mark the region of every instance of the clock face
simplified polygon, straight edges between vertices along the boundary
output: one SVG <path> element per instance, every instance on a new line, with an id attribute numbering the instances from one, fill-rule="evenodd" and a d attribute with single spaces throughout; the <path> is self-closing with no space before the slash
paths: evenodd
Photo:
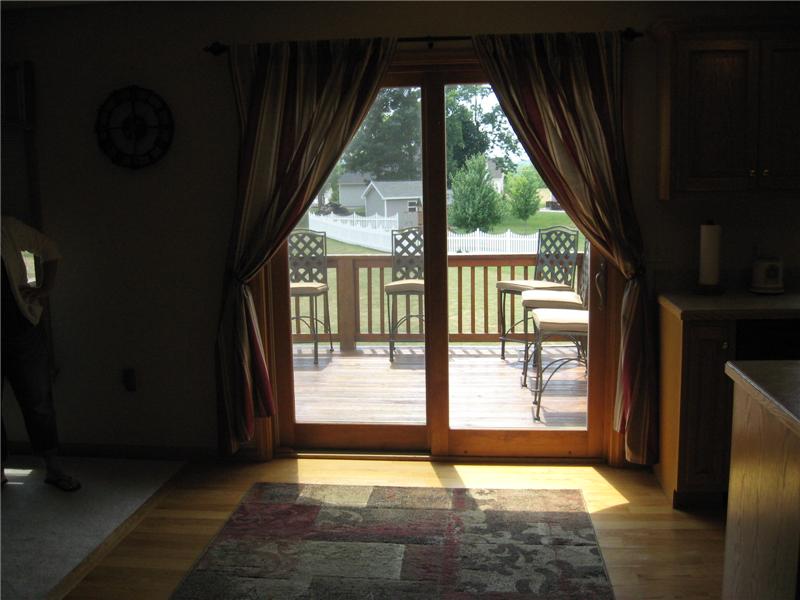
<path id="1" fill-rule="evenodd" d="M 130 86 L 111 93 L 99 109 L 95 128 L 99 145 L 115 164 L 134 169 L 140 168 L 154 163 L 164 156 L 170 145 L 173 137 L 174 125 L 170 110 L 162 98 L 153 91 L 135 86 Z"/>

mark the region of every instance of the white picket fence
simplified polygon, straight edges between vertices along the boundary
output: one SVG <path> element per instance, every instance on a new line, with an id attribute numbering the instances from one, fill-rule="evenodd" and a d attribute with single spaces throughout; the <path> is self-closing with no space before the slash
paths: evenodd
<path id="1" fill-rule="evenodd" d="M 376 215 L 368 217 L 362 217 L 355 214 L 348 216 L 326 215 L 319 215 L 309 214 L 309 228 L 316 231 L 323 231 L 331 238 L 347 243 L 361 246 L 385 252 L 391 252 L 391 230 L 399 228 L 397 215 L 390 217 Z"/>
<path id="2" fill-rule="evenodd" d="M 385 252 L 391 252 L 391 231 L 398 228 L 398 216 L 386 217 L 375 215 L 370 217 L 325 215 L 309 214 L 309 229 L 323 231 L 332 239 Z M 536 252 L 538 234 L 517 234 L 509 230 L 500 234 L 490 234 L 479 231 L 463 234 L 448 232 L 447 238 L 448 254 L 532 254 Z"/>
<path id="3" fill-rule="evenodd" d="M 471 254 L 532 254 L 536 252 L 538 234 L 517 234 L 508 229 L 504 234 L 491 234 L 479 231 L 462 234 L 448 232 L 448 254 L 460 253 Z"/>

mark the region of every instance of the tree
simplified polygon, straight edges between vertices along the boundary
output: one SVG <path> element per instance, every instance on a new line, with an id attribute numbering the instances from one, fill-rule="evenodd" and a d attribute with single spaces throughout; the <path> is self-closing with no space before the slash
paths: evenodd
<path id="1" fill-rule="evenodd" d="M 456 85 L 447 87 L 445 101 L 448 171 L 452 180 L 453 174 L 463 167 L 468 157 L 478 154 L 492 154 L 492 158 L 503 173 L 513 170 L 516 157 L 524 153 L 499 104 L 488 100 L 493 94 L 491 87 L 484 85 Z"/>
<path id="2" fill-rule="evenodd" d="M 540 202 L 538 194 L 538 190 L 546 187 L 540 175 L 531 165 L 524 165 L 518 169 L 516 173 L 507 176 L 505 190 L 509 200 L 512 213 L 521 220 L 525 221 L 538 211 Z"/>
<path id="3" fill-rule="evenodd" d="M 384 88 L 379 93 L 364 122 L 345 153 L 342 160 L 347 171 L 368 173 L 377 179 L 392 180 L 417 180 L 421 178 L 421 98 L 419 88 Z M 463 167 L 468 157 L 478 154 L 491 154 L 498 167 L 505 173 L 512 171 L 516 157 L 524 154 L 499 105 L 493 105 L 487 100 L 492 94 L 491 87 L 482 85 L 456 85 L 446 87 L 445 111 L 447 159 L 449 177 Z"/>
<path id="4" fill-rule="evenodd" d="M 469 231 L 477 230 L 488 231 L 492 225 L 499 223 L 502 217 L 502 209 L 500 199 L 500 195 L 493 186 L 492 179 L 487 166 L 486 159 L 483 155 L 477 154 L 467 159 L 465 165 L 453 175 L 452 182 L 453 202 L 450 208 L 449 220 L 451 225 Z"/>
<path id="5" fill-rule="evenodd" d="M 421 178 L 421 107 L 420 88 L 385 88 L 381 89 L 372 107 L 344 155 L 343 160 L 348 171 L 367 173 L 380 180 L 417 180 Z"/>
<path id="6" fill-rule="evenodd" d="M 490 146 L 490 141 L 485 133 L 481 131 L 476 121 L 474 113 L 466 106 L 458 102 L 453 94 L 448 90 L 446 109 L 446 120 L 447 171 L 451 182 L 455 173 L 463 167 L 469 157 L 479 154 L 485 155 Z"/>

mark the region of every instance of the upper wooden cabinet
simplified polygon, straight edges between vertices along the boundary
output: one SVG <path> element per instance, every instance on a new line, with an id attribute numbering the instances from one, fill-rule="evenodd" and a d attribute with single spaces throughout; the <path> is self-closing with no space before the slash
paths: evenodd
<path id="1" fill-rule="evenodd" d="M 763 40 L 760 45 L 761 106 L 760 111 L 759 165 L 761 169 L 759 183 L 762 187 L 779 190 L 800 189 L 800 43 L 800 33 L 793 40 Z"/>
<path id="2" fill-rule="evenodd" d="M 664 199 L 714 193 L 743 198 L 780 196 L 800 189 L 800 34 L 752 32 L 738 33 L 703 32 L 682 30 L 660 30 L 660 129 L 661 139 L 660 168 L 660 197 Z"/>

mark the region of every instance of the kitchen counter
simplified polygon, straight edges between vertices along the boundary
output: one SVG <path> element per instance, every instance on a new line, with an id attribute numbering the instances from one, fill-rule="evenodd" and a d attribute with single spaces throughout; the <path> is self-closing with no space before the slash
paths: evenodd
<path id="1" fill-rule="evenodd" d="M 800 361 L 792 360 L 784 361 L 740 361 L 727 363 L 725 369 L 726 374 L 733 380 L 736 385 L 741 386 L 747 390 L 751 398 L 761 403 L 763 407 L 771 412 L 788 427 L 800 436 Z"/>
<path id="2" fill-rule="evenodd" d="M 725 372 L 734 381 L 734 395 L 729 492 L 725 544 L 723 599 L 728 600 L 767 598 L 774 600 L 796 600 L 800 557 L 800 361 L 745 361 L 727 362 Z"/>
<path id="3" fill-rule="evenodd" d="M 783 319 L 800 318 L 800 293 L 787 293 L 772 295 L 756 294 L 744 291 L 731 291 L 716 295 L 705 295 L 682 292 L 660 294 L 659 304 L 683 320 L 725 320 L 748 319 Z"/>

